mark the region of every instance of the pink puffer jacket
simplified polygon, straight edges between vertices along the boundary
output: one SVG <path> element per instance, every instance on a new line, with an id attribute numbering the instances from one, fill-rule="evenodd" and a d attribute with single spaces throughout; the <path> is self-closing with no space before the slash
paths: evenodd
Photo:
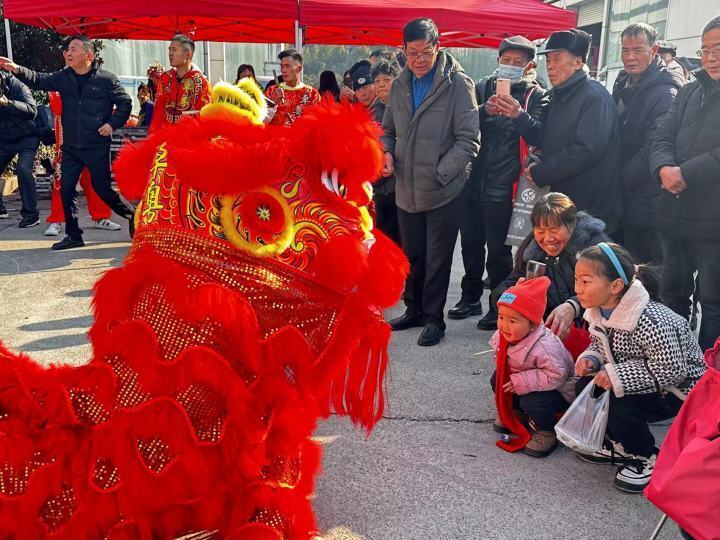
<path id="1" fill-rule="evenodd" d="M 574 384 L 577 379 L 574 375 L 574 363 L 572 357 L 558 337 L 543 325 L 540 325 L 525 338 L 514 345 L 508 346 L 508 359 L 510 371 L 510 378 L 517 394 L 522 395 L 532 392 L 558 390 L 568 402 L 572 402 L 575 396 Z M 497 353 L 499 341 L 499 334 L 497 330 L 490 340 L 490 344 Z"/>

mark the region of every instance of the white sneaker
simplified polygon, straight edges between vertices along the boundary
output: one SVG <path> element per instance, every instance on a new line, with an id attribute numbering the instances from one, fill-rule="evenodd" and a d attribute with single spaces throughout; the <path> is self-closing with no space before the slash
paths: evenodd
<path id="1" fill-rule="evenodd" d="M 637 494 L 642 493 L 645 487 L 649 484 L 654 467 L 658 454 L 654 454 L 648 458 L 637 456 L 634 460 L 619 468 L 614 481 L 614 486 L 620 490 L 629 493 Z"/>
<path id="2" fill-rule="evenodd" d="M 94 228 L 99 229 L 114 231 L 121 230 L 122 228 L 120 225 L 114 222 L 109 219 L 102 219 L 94 221 Z"/>
<path id="3" fill-rule="evenodd" d="M 53 222 L 55 223 L 50 223 L 44 233 L 45 236 L 58 236 L 61 230 L 61 223 Z"/>

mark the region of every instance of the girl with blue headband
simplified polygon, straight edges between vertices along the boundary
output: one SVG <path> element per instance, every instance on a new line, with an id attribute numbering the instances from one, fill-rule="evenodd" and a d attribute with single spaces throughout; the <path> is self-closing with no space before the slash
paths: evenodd
<path id="1" fill-rule="evenodd" d="M 594 381 L 599 390 L 611 392 L 605 448 L 591 455 L 577 454 L 582 459 L 589 462 L 623 465 L 618 469 L 614 482 L 615 487 L 625 492 L 641 493 L 650 480 L 658 451 L 648 423 L 675 417 L 686 396 L 705 371 L 702 352 L 688 322 L 660 302 L 657 275 L 646 267 L 637 267 L 628 252 L 617 244 L 601 242 L 580 252 L 575 268 L 575 292 L 585 312 L 584 317 L 590 326 L 591 346 L 577 358 L 575 369 L 580 378 L 577 390 Z"/>

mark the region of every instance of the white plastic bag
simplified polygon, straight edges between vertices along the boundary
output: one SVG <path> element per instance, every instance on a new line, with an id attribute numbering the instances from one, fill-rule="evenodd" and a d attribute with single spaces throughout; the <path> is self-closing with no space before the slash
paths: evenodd
<path id="1" fill-rule="evenodd" d="M 590 382 L 573 402 L 567 411 L 555 426 L 555 430 L 558 440 L 571 449 L 584 454 L 591 454 L 601 450 L 608 421 L 610 392 L 605 390 L 599 397 L 594 398 L 592 394 L 596 383 Z"/>

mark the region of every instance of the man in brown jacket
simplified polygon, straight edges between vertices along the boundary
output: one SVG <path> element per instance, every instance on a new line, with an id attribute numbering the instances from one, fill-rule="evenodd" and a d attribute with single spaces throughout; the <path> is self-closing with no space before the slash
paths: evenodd
<path id="1" fill-rule="evenodd" d="M 383 140 L 386 150 L 385 175 L 396 174 L 396 195 L 403 248 L 410 262 L 410 271 L 406 283 L 404 297 L 406 313 L 390 322 L 394 331 L 424 326 L 418 342 L 422 346 L 436 345 L 444 336 L 444 311 L 454 248 L 458 233 L 464 190 L 469 175 L 470 165 L 479 148 L 479 122 L 474 84 L 453 57 L 438 48 L 439 32 L 433 20 L 425 18 L 412 20 L 404 27 L 404 51 L 407 57 L 407 68 L 393 83 L 390 98 L 383 120 L 384 135 Z"/>

